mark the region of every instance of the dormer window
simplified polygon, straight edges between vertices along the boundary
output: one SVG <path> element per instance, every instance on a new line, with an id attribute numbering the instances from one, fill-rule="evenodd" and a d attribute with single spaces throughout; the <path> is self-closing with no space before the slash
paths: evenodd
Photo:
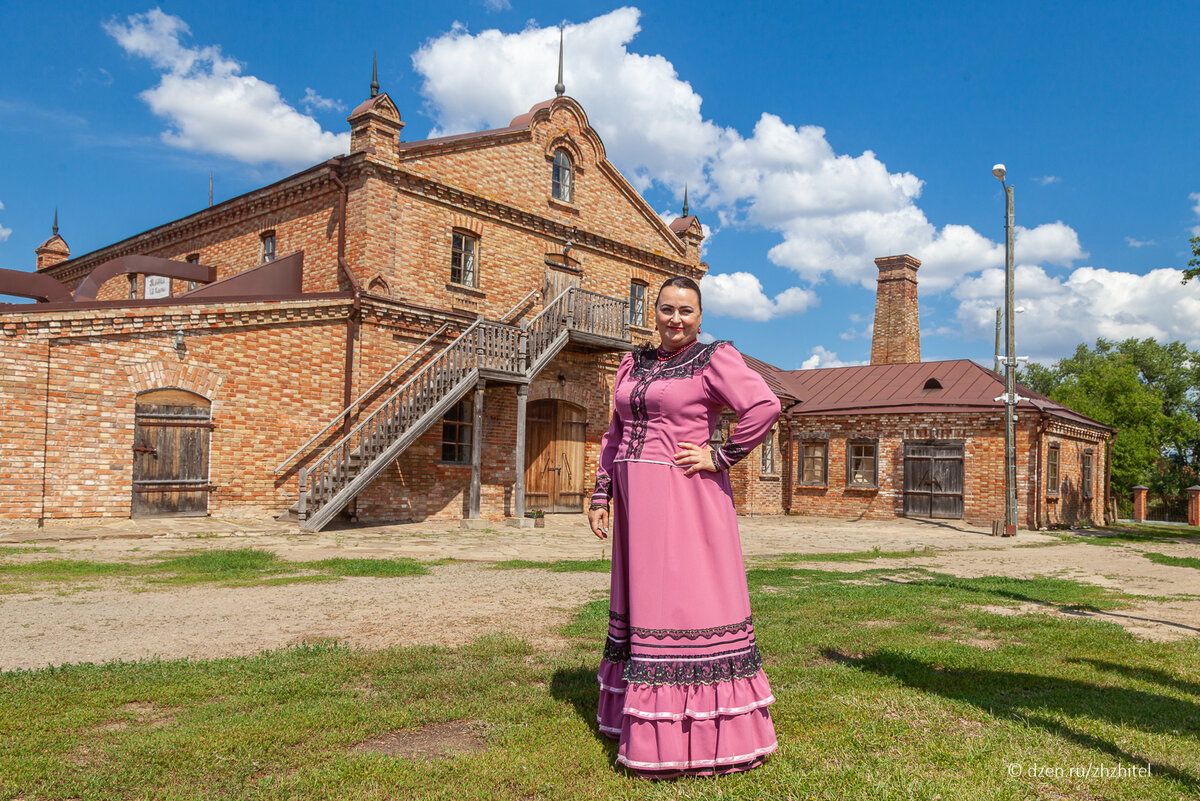
<path id="1" fill-rule="evenodd" d="M 573 202 L 573 167 L 569 154 L 563 149 L 557 149 L 554 154 L 552 172 L 552 195 L 555 199 L 566 202 Z"/>
<path id="2" fill-rule="evenodd" d="M 943 389 L 943 386 L 937 378 L 930 378 L 924 383 L 923 390 L 938 390 Z"/>

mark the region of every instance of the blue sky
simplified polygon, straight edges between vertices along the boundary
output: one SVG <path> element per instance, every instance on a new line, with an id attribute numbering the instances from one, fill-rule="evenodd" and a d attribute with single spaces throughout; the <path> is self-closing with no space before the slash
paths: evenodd
<path id="1" fill-rule="evenodd" d="M 1200 285 L 1180 286 L 1177 272 L 1189 259 L 1188 237 L 1200 232 L 1200 150 L 1195 146 L 1200 52 L 1189 32 L 1200 28 L 1200 5 L 1192 3 L 961 3 L 559 4 L 510 0 L 408 4 L 347 2 L 338 5 L 285 3 L 8 3 L 0 7 L 0 75 L 0 266 L 28 270 L 58 206 L 63 237 L 80 254 L 205 206 L 211 169 L 219 202 L 345 150 L 345 114 L 367 95 L 371 52 L 378 51 L 381 84 L 401 109 L 409 139 L 500 125 L 553 93 L 558 23 L 566 18 L 566 91 L 585 106 L 614 163 L 664 215 L 677 212 L 686 182 L 693 210 L 709 228 L 704 329 L 780 367 L 830 366 L 869 359 L 875 257 L 908 251 L 921 259 L 922 355 L 991 362 L 994 310 L 1002 295 L 1003 194 L 990 166 L 1003 161 L 1016 192 L 1019 351 L 1039 360 L 1054 359 L 1097 337 L 1151 336 L 1200 346 Z"/>

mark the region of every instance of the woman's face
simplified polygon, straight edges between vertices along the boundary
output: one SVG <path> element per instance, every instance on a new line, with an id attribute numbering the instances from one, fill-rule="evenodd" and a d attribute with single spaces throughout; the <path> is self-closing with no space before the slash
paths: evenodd
<path id="1" fill-rule="evenodd" d="M 656 325 L 663 349 L 676 350 L 691 343 L 697 336 L 701 323 L 701 313 L 698 295 L 694 290 L 671 285 L 663 289 L 658 298 L 656 309 Z"/>

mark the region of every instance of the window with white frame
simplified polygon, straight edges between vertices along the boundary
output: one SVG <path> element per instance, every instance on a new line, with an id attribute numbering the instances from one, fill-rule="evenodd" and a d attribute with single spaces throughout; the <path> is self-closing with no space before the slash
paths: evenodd
<path id="1" fill-rule="evenodd" d="M 573 166 L 569 154 L 562 148 L 556 150 L 553 157 L 552 176 L 552 196 L 556 199 L 567 202 L 573 202 Z"/>
<path id="2" fill-rule="evenodd" d="M 477 286 L 478 279 L 477 260 L 479 245 L 479 238 L 464 232 L 454 231 L 452 235 L 451 274 L 450 282 L 468 286 Z"/>

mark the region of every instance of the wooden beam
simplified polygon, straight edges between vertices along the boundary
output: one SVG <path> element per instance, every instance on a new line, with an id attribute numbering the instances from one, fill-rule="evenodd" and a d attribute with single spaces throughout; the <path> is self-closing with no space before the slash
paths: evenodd
<path id="1" fill-rule="evenodd" d="M 524 470 L 526 435 L 526 414 L 529 385 L 520 385 L 516 388 L 517 401 L 515 464 L 516 476 L 513 497 L 513 516 L 519 520 L 525 517 L 525 489 Z"/>
<path id="2" fill-rule="evenodd" d="M 474 393 L 472 437 L 472 466 L 468 518 L 477 520 L 480 516 L 481 482 L 481 462 L 484 394 L 487 381 L 481 378 L 476 384 Z"/>

